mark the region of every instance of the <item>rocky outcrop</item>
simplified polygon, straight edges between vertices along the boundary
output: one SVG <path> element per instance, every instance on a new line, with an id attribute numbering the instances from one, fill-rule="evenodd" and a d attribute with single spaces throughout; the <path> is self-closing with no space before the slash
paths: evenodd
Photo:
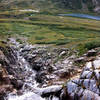
<path id="1" fill-rule="evenodd" d="M 13 85 L 11 84 L 10 77 L 7 72 L 7 71 L 4 66 L 4 63 L 6 63 L 6 59 L 7 60 L 3 52 L 0 50 L 0 100 L 1 100 L 5 99 L 3 98 L 9 90 L 11 92 L 13 89 Z"/>
<path id="2" fill-rule="evenodd" d="M 67 91 L 71 98 L 72 96 L 73 100 L 100 100 L 100 59 L 96 59 L 98 60 L 94 60 L 93 62 L 88 62 L 84 68 L 80 76 L 80 78 L 75 79 L 68 82 L 67 85 Z"/>
<path id="3" fill-rule="evenodd" d="M 12 49 L 9 45 L 8 47 L 8 44 L 4 43 L 0 43 L 0 100 L 3 100 L 4 99 L 4 95 L 9 94 L 7 93 L 14 91 L 12 90 L 20 88 L 23 86 L 19 85 L 20 84 L 17 79 L 16 72 L 13 70 L 15 66 L 18 66 L 16 52 L 14 52 L 13 47 Z M 12 80 L 17 80 L 15 82 Z"/>

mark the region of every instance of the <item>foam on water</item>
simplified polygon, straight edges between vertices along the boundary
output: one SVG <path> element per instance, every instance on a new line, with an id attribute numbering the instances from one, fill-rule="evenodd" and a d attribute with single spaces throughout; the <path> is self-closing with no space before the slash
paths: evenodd
<path id="1" fill-rule="evenodd" d="M 8 96 L 8 100 L 46 100 L 40 97 L 40 96 L 32 92 L 27 92 L 25 93 L 21 96 L 16 96 L 10 95 Z"/>

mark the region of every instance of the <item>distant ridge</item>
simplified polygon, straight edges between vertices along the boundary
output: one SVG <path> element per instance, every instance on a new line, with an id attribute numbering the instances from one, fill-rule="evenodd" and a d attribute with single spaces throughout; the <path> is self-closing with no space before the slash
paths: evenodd
<path id="1" fill-rule="evenodd" d="M 8 9 L 14 9 L 25 8 L 29 7 L 27 8 L 36 8 L 45 9 L 49 9 L 53 8 L 51 9 L 60 8 L 65 9 L 78 10 L 89 11 L 96 12 L 100 13 L 100 0 L 0 0 L 0 8 L 1 10 Z"/>

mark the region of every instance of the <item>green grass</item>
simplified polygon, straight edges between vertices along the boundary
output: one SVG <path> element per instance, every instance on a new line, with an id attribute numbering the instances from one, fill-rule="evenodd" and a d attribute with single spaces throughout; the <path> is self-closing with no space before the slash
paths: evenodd
<path id="1" fill-rule="evenodd" d="M 89 43 L 93 41 L 99 41 L 100 37 L 100 21 L 93 20 L 87 19 L 78 18 L 68 17 L 54 16 L 56 15 L 50 14 L 36 13 L 32 16 L 29 16 L 33 13 L 29 12 L 31 13 L 28 12 L 28 16 L 26 12 L 21 14 L 17 11 L 12 13 L 11 12 L 11 17 L 7 18 L 7 16 L 2 16 L 4 17 L 0 19 L 0 38 L 8 36 L 16 36 L 16 34 L 20 37 L 26 37 L 28 38 L 28 42 L 32 44 L 52 44 L 56 46 L 62 46 L 74 48 L 78 47 L 81 52 L 83 52 L 84 47 L 88 49 L 85 45 L 87 44 L 85 43 Z M 6 12 L 0 12 L 0 15 L 4 15 L 8 14 L 10 15 L 10 13 Z M 16 16 L 18 16 L 22 15 L 23 16 L 16 18 L 18 17 L 12 17 L 16 12 Z M 81 47 L 80 45 L 81 43 Z"/>

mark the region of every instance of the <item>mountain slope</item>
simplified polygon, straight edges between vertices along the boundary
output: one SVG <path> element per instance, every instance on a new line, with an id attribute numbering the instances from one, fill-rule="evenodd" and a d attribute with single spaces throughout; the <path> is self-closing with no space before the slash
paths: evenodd
<path id="1" fill-rule="evenodd" d="M 23 8 L 31 8 L 46 9 L 50 9 L 48 10 L 56 8 L 58 9 L 59 8 L 69 9 L 76 10 L 76 9 L 79 10 L 89 11 L 100 12 L 100 0 L 0 0 L 0 9 L 13 9 L 18 8 L 16 9 Z"/>

